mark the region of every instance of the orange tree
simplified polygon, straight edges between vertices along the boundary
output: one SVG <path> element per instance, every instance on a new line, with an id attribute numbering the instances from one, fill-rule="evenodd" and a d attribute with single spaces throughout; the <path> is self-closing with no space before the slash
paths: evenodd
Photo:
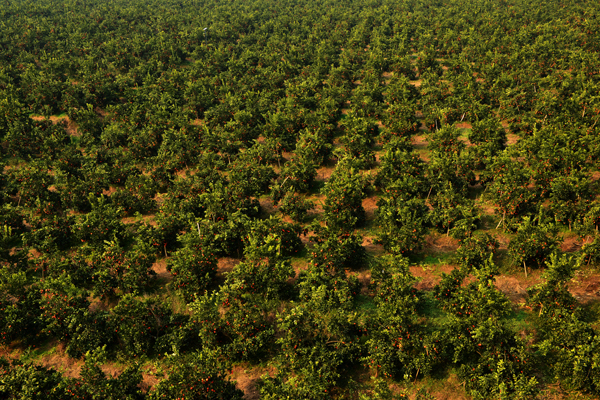
<path id="1" fill-rule="evenodd" d="M 600 337 L 597 331 L 588 321 L 584 311 L 568 289 L 568 284 L 581 263 L 572 256 L 555 254 L 551 255 L 543 275 L 545 281 L 529 289 L 527 303 L 537 314 L 537 325 L 540 338 L 537 349 L 542 358 L 543 365 L 547 366 L 550 374 L 568 387 L 595 395 L 600 394 L 599 362 Z"/>
<path id="2" fill-rule="evenodd" d="M 413 287 L 417 280 L 410 274 L 408 261 L 400 256 L 392 256 L 387 260 L 374 265 L 372 271 L 371 290 L 374 295 L 375 311 L 369 321 L 369 338 L 366 343 L 367 354 L 362 361 L 377 374 L 381 373 L 385 377 L 397 379 L 408 379 L 428 376 L 433 370 L 445 362 L 445 347 L 440 332 L 432 332 L 418 313 L 418 308 L 421 294 Z"/>
<path id="3" fill-rule="evenodd" d="M 422 199 L 412 198 L 406 200 L 399 196 L 391 196 L 389 197 L 381 197 L 378 202 L 377 219 L 379 230 L 377 238 L 378 243 L 382 243 L 386 250 L 394 254 L 402 254 L 406 255 L 411 254 L 417 251 L 421 248 L 426 230 L 427 219 L 429 210 L 425 203 Z"/>
<path id="4" fill-rule="evenodd" d="M 194 299 L 195 294 L 201 294 L 207 289 L 212 282 L 217 272 L 217 260 L 214 249 L 208 244 L 202 243 L 198 236 L 197 232 L 191 231 L 190 233 L 180 236 L 179 240 L 184 246 L 176 251 L 167 262 L 167 269 L 173 276 L 172 286 L 180 292 L 187 303 Z"/>
<path id="5" fill-rule="evenodd" d="M 366 196 L 365 188 L 367 184 L 365 178 L 359 173 L 359 168 L 353 159 L 345 158 L 339 161 L 332 175 L 325 185 L 322 191 L 326 198 L 323 206 L 324 212 L 324 219 L 327 225 L 335 228 L 350 229 L 363 223 L 365 218 L 365 212 L 361 202 Z"/>
<path id="6" fill-rule="evenodd" d="M 277 399 L 289 397 L 311 399 L 323 399 L 336 387 L 343 386 L 347 380 L 344 373 L 350 367 L 358 362 L 361 348 L 360 338 L 365 331 L 364 323 L 356 313 L 350 312 L 343 308 L 333 308 L 324 313 L 315 310 L 309 302 L 292 306 L 277 315 L 277 325 L 281 333 L 276 344 L 281 348 L 276 358 L 277 372 L 275 376 L 264 379 L 260 386 L 261 397 L 268 399 Z"/>
<path id="7" fill-rule="evenodd" d="M 151 400 L 163 400 L 179 398 L 205 400 L 242 400 L 243 392 L 235 387 L 234 383 L 227 378 L 230 367 L 229 363 L 215 351 L 205 349 L 185 356 L 176 356 L 166 360 L 168 376 L 160 381 L 148 394 L 147 398 Z"/>
<path id="8" fill-rule="evenodd" d="M 493 397 L 514 398 L 522 398 L 531 397 L 536 392 L 537 380 L 534 376 L 531 355 L 524 340 L 508 328 L 504 320 L 510 310 L 509 300 L 494 285 L 495 277 L 498 273 L 498 268 L 490 259 L 473 269 L 462 267 L 454 270 L 448 275 L 444 274 L 442 280 L 434 289 L 434 295 L 448 315 L 449 320 L 444 326 L 444 340 L 448 354 L 448 360 L 458 368 L 459 377 L 463 380 L 468 391 L 476 397 L 487 398 Z M 478 280 L 465 285 L 464 281 L 469 272 L 473 272 Z"/>
<path id="9" fill-rule="evenodd" d="M 557 229 L 554 224 L 540 223 L 541 215 L 538 219 L 538 224 L 534 223 L 531 218 L 525 217 L 523 222 L 519 226 L 517 230 L 516 237 L 511 240 L 508 247 L 509 255 L 512 259 L 514 264 L 518 266 L 523 265 L 526 275 L 527 273 L 527 265 L 539 267 L 543 266 L 549 255 L 556 251 L 558 246 Z"/>
<path id="10" fill-rule="evenodd" d="M 500 155 L 489 169 L 489 173 L 492 180 L 486 186 L 486 194 L 494 203 L 502 216 L 504 223 L 508 223 L 509 225 L 521 216 L 526 215 L 534 208 L 538 198 L 535 192 L 531 191 L 528 187 L 531 182 L 531 176 L 527 168 L 520 162 L 511 158 L 507 155 Z"/>
<path id="11" fill-rule="evenodd" d="M 65 274 L 56 278 L 44 280 L 39 289 L 41 296 L 39 308 L 43 326 L 40 335 L 53 337 L 66 344 L 66 353 L 72 357 L 79 357 L 84 354 L 106 345 L 112 346 L 116 339 L 113 330 L 108 322 L 108 311 L 97 311 L 93 312 L 89 310 L 90 303 L 87 299 L 87 291 L 76 288 Z"/>
<path id="12" fill-rule="evenodd" d="M 362 238 L 356 233 L 330 227 L 323 227 L 318 224 L 313 224 L 312 229 L 315 233 L 311 240 L 316 244 L 312 247 L 311 255 L 313 264 L 322 266 L 327 269 L 333 271 L 339 271 L 347 269 L 358 269 L 366 265 L 366 252 L 362 245 Z"/>

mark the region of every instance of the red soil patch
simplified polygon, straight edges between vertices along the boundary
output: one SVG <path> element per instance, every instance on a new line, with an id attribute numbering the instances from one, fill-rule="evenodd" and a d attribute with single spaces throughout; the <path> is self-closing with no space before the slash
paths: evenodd
<path id="1" fill-rule="evenodd" d="M 507 133 L 507 145 L 512 145 L 516 144 L 519 139 L 519 136 L 516 135 L 511 133 Z"/>
<path id="2" fill-rule="evenodd" d="M 411 137 L 411 142 L 413 146 L 417 149 L 426 149 L 428 145 L 428 140 L 426 136 L 427 135 L 415 135 Z"/>
<path id="3" fill-rule="evenodd" d="M 91 312 L 104 311 L 108 311 L 109 309 L 108 305 L 104 302 L 100 299 L 102 298 L 90 296 L 88 299 L 90 302 L 89 309 Z"/>
<path id="4" fill-rule="evenodd" d="M 69 357 L 64 351 L 63 345 L 59 344 L 56 348 L 56 352 L 53 354 L 45 355 L 38 361 L 36 363 L 47 368 L 51 368 L 62 373 L 65 377 L 74 378 L 79 378 L 84 362 L 80 360 Z M 104 371 L 105 370 L 104 366 L 100 368 Z"/>
<path id="5" fill-rule="evenodd" d="M 307 199 L 313 202 L 314 206 L 312 209 L 308 210 L 307 214 L 310 216 L 314 216 L 322 214 L 324 211 L 323 206 L 325 202 L 326 198 L 326 196 L 321 194 L 314 194 L 316 195 L 307 196 Z"/>
<path id="6" fill-rule="evenodd" d="M 268 374 L 272 376 L 276 375 L 276 369 L 272 367 L 265 368 L 261 367 L 254 367 L 244 364 L 233 367 L 231 372 L 230 379 L 235 382 L 237 388 L 244 392 L 243 398 L 246 400 L 256 400 L 260 398 L 260 394 L 257 385 L 263 375 Z"/>
<path id="7" fill-rule="evenodd" d="M 167 260 L 168 259 L 165 258 L 158 260 L 152 265 L 152 270 L 157 274 L 157 278 L 161 280 L 167 281 L 171 281 L 172 279 L 172 275 L 167 269 Z"/>
<path id="8" fill-rule="evenodd" d="M 102 109 L 99 107 L 95 107 L 94 110 L 94 112 L 100 116 L 100 117 L 105 118 L 108 116 L 108 112 L 107 111 Z"/>
<path id="9" fill-rule="evenodd" d="M 466 121 L 464 122 L 459 122 L 455 123 L 455 127 L 461 129 L 472 129 L 472 125 L 470 122 L 466 122 Z"/>
<path id="10" fill-rule="evenodd" d="M 377 206 L 378 196 L 370 196 L 372 197 L 368 197 L 362 201 L 362 205 L 365 211 L 365 216 L 367 221 L 373 221 L 375 218 L 376 211 L 378 207 Z"/>
<path id="11" fill-rule="evenodd" d="M 569 285 L 569 290 L 578 301 L 582 303 L 587 303 L 593 301 L 600 301 L 600 276 L 596 275 L 591 276 L 579 279 L 575 282 L 571 282 Z"/>
<path id="12" fill-rule="evenodd" d="M 494 215 L 496 212 L 496 207 L 495 207 L 492 205 L 484 203 L 481 203 L 476 206 L 486 215 Z"/>
<path id="13" fill-rule="evenodd" d="M 235 266 L 241 262 L 241 260 L 239 259 L 228 257 L 223 257 L 218 260 L 217 267 L 217 275 L 222 275 L 222 276 L 227 273 L 232 271 Z"/>
<path id="14" fill-rule="evenodd" d="M 42 253 L 36 249 L 32 248 L 30 248 L 29 251 L 30 256 L 34 259 L 42 256 Z"/>
<path id="15" fill-rule="evenodd" d="M 121 221 L 125 224 L 129 224 L 134 223 L 139 221 L 152 226 L 156 226 L 158 225 L 155 219 L 155 215 L 154 214 L 150 214 L 148 215 L 144 215 L 140 217 L 126 217 L 121 219 Z"/>
<path id="16" fill-rule="evenodd" d="M 370 286 L 371 278 L 371 272 L 369 271 L 362 271 L 357 273 L 356 276 L 358 280 L 361 284 L 361 294 L 366 296 L 370 295 L 369 284 Z"/>
<path id="17" fill-rule="evenodd" d="M 273 215 L 277 213 L 276 207 L 274 204 L 273 200 L 270 198 L 264 198 L 262 199 L 258 199 L 259 203 L 261 207 L 261 211 L 262 211 L 268 215 Z"/>
<path id="18" fill-rule="evenodd" d="M 430 235 L 425 237 L 426 244 L 426 248 L 434 252 L 453 252 L 457 250 L 459 246 L 458 240 L 448 236 L 443 235 L 437 236 Z"/>
<path id="19" fill-rule="evenodd" d="M 527 294 L 526 290 L 528 286 L 520 282 L 518 278 L 510 276 L 503 275 L 496 277 L 495 287 L 501 291 L 509 298 L 512 303 L 517 304 L 524 302 L 526 298 Z"/>
<path id="20" fill-rule="evenodd" d="M 385 251 L 382 245 L 374 243 L 375 239 L 372 237 L 368 236 L 364 236 L 363 239 L 362 245 L 368 253 L 370 253 L 375 256 L 379 256 L 384 254 L 386 252 Z"/>
<path id="21" fill-rule="evenodd" d="M 414 285 L 417 290 L 431 290 L 441 281 L 441 277 L 442 273 L 448 274 L 455 269 L 455 265 L 443 264 L 439 264 L 441 265 L 411 266 L 409 267 L 411 274 L 417 278 L 418 278 L 418 282 Z"/>
<path id="22" fill-rule="evenodd" d="M 142 373 L 142 381 L 139 385 L 139 388 L 145 393 L 146 393 L 152 389 L 159 381 L 159 379 L 152 373 Z"/>
<path id="23" fill-rule="evenodd" d="M 112 186 L 110 186 L 109 189 L 106 189 L 102 191 L 102 194 L 106 196 L 110 196 L 111 195 L 117 191 L 117 188 Z"/>
<path id="24" fill-rule="evenodd" d="M 284 160 L 289 161 L 293 159 L 294 154 L 295 153 L 291 152 L 282 151 L 281 155 Z"/>
<path id="25" fill-rule="evenodd" d="M 496 233 L 498 234 L 493 235 L 498 242 L 499 244 L 498 250 L 507 250 L 508 246 L 510 242 L 510 238 L 506 234 L 500 233 Z"/>
<path id="26" fill-rule="evenodd" d="M 570 236 L 565 238 L 564 238 L 561 244 L 560 243 L 560 248 L 562 252 L 574 252 L 580 250 L 583 244 L 582 239 L 578 236 Z"/>
<path id="27" fill-rule="evenodd" d="M 295 274 L 294 277 L 290 278 L 289 283 L 295 283 L 299 276 L 302 271 L 307 271 L 309 268 L 310 263 L 304 259 L 292 259 L 291 264 Z"/>
<path id="28" fill-rule="evenodd" d="M 76 123 L 71 120 L 68 116 L 50 116 L 49 120 L 54 124 L 61 124 L 64 126 L 65 130 L 69 135 L 74 136 L 81 136 L 78 131 L 78 127 Z M 38 121 L 43 121 L 47 119 L 42 116 L 31 116 L 31 119 Z"/>

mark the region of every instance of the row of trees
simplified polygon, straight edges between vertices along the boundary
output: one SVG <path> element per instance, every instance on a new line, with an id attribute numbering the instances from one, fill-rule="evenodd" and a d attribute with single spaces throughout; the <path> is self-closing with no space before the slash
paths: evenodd
<path id="1" fill-rule="evenodd" d="M 259 389 L 263 398 L 392 398 L 388 383 L 414 381 L 455 371 L 473 398 L 529 398 L 552 381 L 597 396 L 597 315 L 578 304 L 566 288 L 576 269 L 596 265 L 599 259 L 597 177 L 600 143 L 598 139 L 598 32 L 593 4 L 509 1 L 501 6 L 483 0 L 462 4 L 413 0 L 397 1 L 306 2 L 114 1 L 98 4 L 67 0 L 58 3 L 13 1 L 0 11 L 0 334 L 0 344 L 10 348 L 60 342 L 69 357 L 86 359 L 79 379 L 21 360 L 0 361 L 0 393 L 7 398 L 241 398 L 227 374 L 233 362 L 266 363 L 277 371 L 260 379 Z M 509 323 L 514 316 L 508 298 L 493 285 L 500 269 L 494 227 L 510 237 L 506 258 L 526 275 L 534 269 L 545 269 L 545 282 L 528 290 L 527 340 Z M 430 291 L 416 290 L 409 259 L 421 253 L 428 234 L 457 238 L 456 269 Z M 572 230 L 585 243 L 572 259 L 559 253 L 560 231 Z M 147 393 L 139 390 L 144 362 L 155 362 L 159 383 Z M 108 377 L 99 367 L 114 358 L 131 366 L 117 378 Z M 385 257 L 371 257 L 362 245 L 364 235 L 372 236 L 385 249 Z M 376 217 L 372 221 L 362 205 L 369 196 L 377 201 Z M 224 256 L 239 261 L 226 275 L 218 267 Z M 348 371 L 368 370 L 374 381 L 354 380 Z M 371 275 L 370 286 L 358 280 L 359 275 Z M 157 276 L 158 263 L 165 263 L 167 272 Z"/>

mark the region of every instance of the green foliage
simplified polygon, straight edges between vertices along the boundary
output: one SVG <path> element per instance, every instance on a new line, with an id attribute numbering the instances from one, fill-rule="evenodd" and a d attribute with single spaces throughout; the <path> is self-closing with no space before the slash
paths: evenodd
<path id="1" fill-rule="evenodd" d="M 112 308 L 109 321 L 115 328 L 116 334 L 120 349 L 128 356 L 137 357 L 144 355 L 151 355 L 155 348 L 155 344 L 160 337 L 164 334 L 172 312 L 166 305 L 156 298 L 150 298 L 140 299 L 131 294 L 127 294 L 121 298 L 118 304 Z"/>
<path id="2" fill-rule="evenodd" d="M 189 244 L 174 253 L 167 263 L 167 269 L 173 276 L 172 286 L 181 292 L 186 302 L 192 301 L 195 295 L 203 293 L 209 286 L 212 282 L 216 274 L 217 264 L 217 260 L 212 249 L 201 244 Z M 190 234 L 196 235 L 196 231 Z"/>
<path id="3" fill-rule="evenodd" d="M 509 330 L 503 320 L 510 308 L 508 299 L 493 285 L 499 270 L 489 258 L 475 273 L 478 280 L 467 285 L 462 285 L 467 274 L 462 268 L 453 270 L 450 275 L 444 275 L 441 282 L 434 290 L 436 298 L 442 302 L 444 309 L 451 315 L 444 332 L 445 342 L 449 352 L 450 360 L 459 368 L 459 376 L 465 383 L 467 390 L 476 398 L 500 397 L 505 398 L 531 398 L 536 392 L 537 379 L 532 376 L 532 361 L 524 341 Z"/>
<path id="4" fill-rule="evenodd" d="M 538 348 L 543 357 L 543 361 L 550 365 L 553 376 L 563 382 L 569 387 L 596 395 L 600 392 L 600 381 L 598 377 L 598 351 L 600 344 L 600 338 L 595 330 L 589 323 L 582 320 L 582 314 L 577 301 L 569 291 L 567 286 L 579 264 L 573 256 L 559 255 L 553 254 L 547 264 L 547 268 L 543 276 L 545 281 L 528 290 L 529 296 L 527 302 L 538 314 L 541 338 Z"/>
<path id="5" fill-rule="evenodd" d="M 379 232 L 377 237 L 377 241 L 382 244 L 387 251 L 393 254 L 399 254 L 408 255 L 421 249 L 426 231 L 426 224 L 429 210 L 424 201 L 420 199 L 413 198 L 408 200 L 404 200 L 400 197 L 390 196 L 392 197 L 381 197 L 378 202 L 377 221 L 379 228 Z"/>
<path id="6" fill-rule="evenodd" d="M 90 304 L 85 295 L 73 285 L 67 277 L 63 275 L 58 278 L 46 280 L 40 290 L 41 295 L 40 306 L 41 318 L 44 326 L 42 333 L 54 337 L 67 344 L 66 351 L 69 356 L 76 357 L 108 344 L 113 344 L 114 336 L 108 322 L 108 313 L 101 311 L 93 312 L 89 310 Z"/>
<path id="7" fill-rule="evenodd" d="M 323 227 L 319 225 L 313 225 L 315 236 L 311 239 L 315 244 L 311 251 L 312 263 L 331 271 L 339 272 L 346 269 L 358 269 L 366 265 L 366 252 L 362 245 L 362 239 L 359 235 L 328 227 Z"/>
<path id="8" fill-rule="evenodd" d="M 296 145 L 295 154 L 303 161 L 320 167 L 327 159 L 331 151 L 332 147 L 329 141 L 327 130 L 318 127 L 316 130 L 303 130 Z"/>
<path id="9" fill-rule="evenodd" d="M 121 240 L 124 236 L 124 226 L 120 219 L 122 215 L 122 210 L 110 204 L 107 198 L 103 196 L 97 197 L 90 193 L 88 200 L 91 205 L 91 212 L 76 218 L 73 224 L 73 235 L 78 242 L 87 243 L 93 246 L 100 246 L 106 241 L 117 239 Z"/>
<path id="10" fill-rule="evenodd" d="M 64 377 L 53 370 L 18 362 L 0 362 L 0 398 L 239 398 L 228 361 L 243 361 L 237 368 L 277 370 L 260 382 L 261 397 L 272 399 L 432 397 L 413 387 L 435 387 L 443 377 L 457 374 L 462 383 L 454 397 L 493 398 L 530 398 L 554 386 L 598 396 L 598 321 L 568 292 L 575 268 L 589 263 L 588 274 L 599 260 L 597 178 L 600 157 L 599 6 L 595 2 L 511 1 L 509 5 L 480 0 L 469 2 L 376 1 L 272 2 L 253 0 L 207 3 L 199 14 L 195 2 L 146 0 L 95 2 L 37 0 L 1 2 L 0 21 L 0 341 L 11 356 L 40 343 L 86 362 L 78 379 Z M 507 256 L 520 265 L 546 268 L 546 281 L 529 290 L 528 307 L 518 311 L 528 323 L 516 324 L 507 299 L 495 289 L 493 257 L 498 241 L 474 230 L 496 226 L 512 233 Z M 459 251 L 435 257 L 461 265 L 432 291 L 420 291 L 403 254 L 420 253 L 431 227 L 459 240 Z M 557 257 L 556 229 L 562 225 L 574 230 L 584 244 L 576 261 Z M 143 394 L 136 359 L 151 361 L 160 382 Z M 107 356 L 133 367 L 113 379 L 104 373 Z M 153 280 L 159 254 L 172 272 L 172 282 Z M 378 201 L 376 225 L 367 222 L 362 205 Z M 370 244 L 374 236 L 393 257 L 381 257 Z M 280 222 L 283 214 L 300 223 L 315 219 L 306 227 Z M 308 251 L 302 252 L 302 233 L 313 239 Z M 23 356 L 46 362 L 37 349 Z M 479 225 L 477 203 L 488 214 Z M 498 218 L 490 227 L 490 205 Z"/>
<path id="11" fill-rule="evenodd" d="M 32 285 L 24 272 L 16 272 L 4 267 L 0 269 L 0 316 L 0 342 L 7 345 L 15 340 L 27 340 L 33 338 L 39 332 L 43 325 L 40 316 L 40 308 L 41 296 L 38 288 Z"/>
<path id="12" fill-rule="evenodd" d="M 223 301 L 227 306 L 231 299 L 242 299 L 244 294 L 255 294 L 263 296 L 267 299 L 275 299 L 282 296 L 287 280 L 294 276 L 294 271 L 289 261 L 284 259 L 254 259 L 242 262 L 236 265 L 231 272 L 227 275 L 226 282 L 221 287 L 221 293 L 223 297 Z"/>
<path id="13" fill-rule="evenodd" d="M 359 117 L 354 113 L 348 115 L 342 122 L 344 129 L 345 127 L 344 135 L 340 138 L 340 142 L 345 146 L 345 156 L 353 160 L 353 163 L 356 168 L 364 169 L 369 168 L 374 164 L 375 160 L 374 154 L 372 148 L 377 131 L 377 126 L 372 119 Z"/>
<path id="14" fill-rule="evenodd" d="M 153 278 L 156 273 L 151 269 L 156 257 L 148 244 L 142 242 L 135 245 L 128 252 L 116 242 L 106 242 L 102 251 L 95 251 L 90 255 L 93 291 L 95 295 L 102 296 L 107 296 L 119 289 L 123 293 L 135 293 L 144 291 L 151 283 Z"/>
<path id="15" fill-rule="evenodd" d="M 206 350 L 184 356 L 177 356 L 168 360 L 169 367 L 169 373 L 167 378 L 160 381 L 149 394 L 148 398 L 153 400 L 181 398 L 204 400 L 242 400 L 243 392 L 236 388 L 234 383 L 228 380 L 226 376 L 228 368 L 228 363 L 223 361 L 217 352 Z"/>
<path id="16" fill-rule="evenodd" d="M 265 379 L 260 389 L 262 397 L 273 399 L 293 395 L 300 395 L 310 399 L 321 398 L 341 381 L 345 367 L 356 361 L 360 351 L 359 336 L 363 328 L 361 322 L 356 313 L 351 313 L 336 309 L 331 310 L 325 314 L 315 311 L 310 304 L 299 304 L 277 315 L 277 325 L 283 335 L 276 342 L 281 348 L 278 358 L 278 372 L 275 377 Z"/>
<path id="17" fill-rule="evenodd" d="M 534 311 L 539 311 L 538 316 L 543 321 L 549 321 L 556 317 L 556 310 L 564 310 L 570 314 L 576 311 L 577 301 L 569 291 L 567 284 L 573 277 L 577 266 L 573 256 L 568 257 L 565 253 L 561 256 L 555 253 L 550 255 L 550 259 L 545 263 L 547 267 L 543 274 L 544 282 L 528 289 L 528 297 L 527 301 Z"/>
<path id="18" fill-rule="evenodd" d="M 484 169 L 492 164 L 499 153 L 506 148 L 506 142 L 507 140 L 506 133 L 497 119 L 491 118 L 473 122 L 471 131 L 468 136 L 469 141 L 474 145 L 468 149 L 472 153 L 477 169 Z"/>
<path id="19" fill-rule="evenodd" d="M 527 269 L 527 265 L 541 267 L 549 255 L 557 249 L 558 243 L 558 239 L 556 238 L 557 230 L 553 224 L 534 224 L 530 217 L 525 217 L 522 224 L 518 228 L 516 235 L 511 241 L 508 248 L 509 254 L 514 264 L 518 266 L 522 265 Z"/>
<path id="20" fill-rule="evenodd" d="M 494 255 L 499 246 L 499 241 L 488 233 L 481 235 L 468 237 L 463 240 L 456 253 L 456 260 L 462 269 L 469 270 L 474 268 L 476 269 L 483 265 L 489 258 L 489 257 Z"/>
<path id="21" fill-rule="evenodd" d="M 419 300 L 419 293 L 413 287 L 416 282 L 415 277 L 410 274 L 407 260 L 399 256 L 394 256 L 387 261 L 374 266 L 371 284 L 371 289 L 374 294 L 374 301 L 376 305 L 375 316 L 369 325 L 371 334 L 366 343 L 368 355 L 362 359 L 369 367 L 389 378 L 404 379 L 416 378 L 429 375 L 435 367 L 444 361 L 444 350 L 439 333 L 428 332 L 426 325 L 420 321 L 416 311 Z"/>
<path id="22" fill-rule="evenodd" d="M 296 254 L 304 247 L 299 236 L 306 232 L 298 225 L 285 222 L 273 217 L 266 220 L 257 220 L 253 221 L 246 226 L 246 235 L 244 239 L 244 253 L 245 257 L 251 260 L 257 260 L 263 258 L 271 258 L 276 259 L 282 257 L 288 257 Z"/>
<path id="23" fill-rule="evenodd" d="M 307 271 L 302 271 L 298 278 L 297 285 L 299 292 L 299 299 L 305 303 L 311 305 L 312 309 L 326 314 L 329 310 L 336 309 L 351 311 L 355 306 L 354 301 L 360 290 L 360 284 L 358 280 L 355 276 L 346 276 L 346 274 L 340 271 L 334 272 L 333 274 L 321 265 L 310 265 Z"/>
<path id="24" fill-rule="evenodd" d="M 528 187 L 531 177 L 527 169 L 523 168 L 521 164 L 505 156 L 499 156 L 491 167 L 489 175 L 492 181 L 487 185 L 487 193 L 498 208 L 504 218 L 512 218 L 520 216 L 532 209 L 535 205 L 537 198 L 534 192 L 530 191 Z"/>
<path id="25" fill-rule="evenodd" d="M 261 301 L 260 295 L 256 296 L 242 295 L 241 297 L 228 299 L 225 304 L 226 309 L 221 321 L 221 332 L 226 338 L 225 344 L 222 347 L 232 359 L 246 360 L 254 360 L 264 355 L 272 346 L 275 339 L 275 331 L 271 322 L 268 321 L 267 315 L 267 311 L 263 309 L 264 305 Z"/>
<path id="26" fill-rule="evenodd" d="M 283 196 L 279 204 L 279 210 L 282 214 L 291 217 L 295 221 L 299 223 L 305 222 L 308 218 L 308 211 L 314 208 L 314 203 L 295 193 L 291 192 L 286 192 Z"/>
<path id="27" fill-rule="evenodd" d="M 477 216 L 475 214 L 473 202 L 463 196 L 455 191 L 451 184 L 447 184 L 440 188 L 437 192 L 431 199 L 431 204 L 434 208 L 429 213 L 428 217 L 431 224 L 441 230 L 446 232 L 447 236 L 451 234 L 455 237 L 461 239 L 471 234 L 476 227 Z"/>
<path id="28" fill-rule="evenodd" d="M 401 190 L 404 197 L 424 195 L 429 189 L 429 183 L 425 173 L 425 164 L 416 153 L 412 149 L 409 143 L 402 139 L 396 139 L 385 144 L 384 149 L 385 153 L 381 158 L 381 164 L 375 180 L 375 186 L 382 189 L 386 194 L 390 194 L 396 186 Z"/>
<path id="29" fill-rule="evenodd" d="M 344 159 L 339 162 L 330 178 L 323 189 L 323 193 L 326 197 L 323 207 L 325 213 L 324 219 L 328 225 L 334 228 L 351 229 L 363 223 L 365 219 L 365 212 L 361 202 L 366 196 L 366 180 L 360 173 L 356 164 L 349 159 Z"/>
<path id="30" fill-rule="evenodd" d="M 100 367 L 106 360 L 106 349 L 103 345 L 85 353 L 85 363 L 78 379 L 65 379 L 59 387 L 69 394 L 72 398 L 95 399 L 108 399 L 113 400 L 120 399 L 133 400 L 145 398 L 139 386 L 142 381 L 142 375 L 140 369 L 140 365 L 136 363 L 121 372 L 118 377 L 109 378 L 106 374 Z"/>
<path id="31" fill-rule="evenodd" d="M 56 400 L 68 398 L 67 390 L 61 387 L 63 379 L 62 375 L 58 372 L 54 370 L 30 363 L 26 364 L 18 361 L 8 362 L 5 358 L 0 358 L 0 395 L 5 398 L 23 400 L 27 399 L 36 400 L 48 399 L 49 400 Z"/>
<path id="32" fill-rule="evenodd" d="M 29 219 L 29 223 L 32 225 L 32 229 L 23 235 L 24 242 L 42 252 L 53 252 L 61 250 L 65 250 L 71 246 L 72 236 L 72 229 L 70 221 L 65 215 L 55 215 L 51 217 L 33 216 Z"/>
<path id="33" fill-rule="evenodd" d="M 573 171 L 569 176 L 559 176 L 552 181 L 550 198 L 552 202 L 550 210 L 554 216 L 557 223 L 561 223 L 567 225 L 570 230 L 573 224 L 583 220 L 587 203 L 593 199 L 593 191 L 590 180 L 585 174 L 580 171 Z"/>

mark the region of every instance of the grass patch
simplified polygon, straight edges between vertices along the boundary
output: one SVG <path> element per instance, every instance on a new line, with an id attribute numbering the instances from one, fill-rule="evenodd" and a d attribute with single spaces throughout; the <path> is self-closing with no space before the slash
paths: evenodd
<path id="1" fill-rule="evenodd" d="M 448 321 L 448 314 L 443 311 L 441 303 L 436 299 L 431 291 L 426 291 L 421 294 L 420 300 L 417 306 L 417 312 L 422 316 L 427 318 L 430 325 L 436 327 L 434 326 L 439 326 Z"/>
<path id="2" fill-rule="evenodd" d="M 70 136 L 70 143 L 75 146 L 78 147 L 80 147 L 79 146 L 81 139 L 80 137 L 74 136 Z"/>
<path id="3" fill-rule="evenodd" d="M 516 333 L 524 331 L 531 331 L 534 326 L 530 320 L 530 313 L 528 313 L 524 310 L 520 309 L 518 310 L 514 310 L 507 316 L 505 321 L 507 328 Z"/>
<path id="4" fill-rule="evenodd" d="M 51 355 L 56 353 L 56 341 L 52 340 L 47 340 L 40 343 L 40 345 L 36 347 L 29 347 L 25 349 L 20 358 L 22 362 L 28 362 L 37 360 L 45 356 Z"/>
<path id="5" fill-rule="evenodd" d="M 306 246 L 304 246 L 292 256 L 291 257 L 291 261 L 294 262 L 302 262 L 300 261 L 308 262 L 310 255 L 308 250 Z"/>
<path id="6" fill-rule="evenodd" d="M 355 305 L 357 310 L 362 313 L 367 314 L 371 314 L 375 312 L 377 307 L 376 306 L 376 305 L 371 297 L 364 295 L 360 294 L 355 297 Z"/>
<path id="7" fill-rule="evenodd" d="M 321 192 L 325 185 L 326 181 L 316 180 L 314 181 L 313 181 L 311 185 L 308 193 L 311 195 L 317 195 L 321 194 Z"/>
<path id="8" fill-rule="evenodd" d="M 422 253 L 411 255 L 409 257 L 409 261 L 413 264 L 424 265 L 428 265 L 447 264 L 451 263 L 454 252 L 448 252 L 446 253 Z"/>

